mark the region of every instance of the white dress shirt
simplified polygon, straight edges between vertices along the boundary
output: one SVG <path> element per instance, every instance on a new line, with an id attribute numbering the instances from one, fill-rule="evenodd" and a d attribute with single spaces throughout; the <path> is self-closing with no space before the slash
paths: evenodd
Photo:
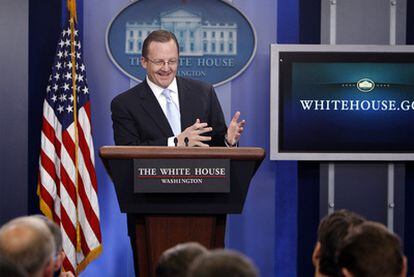
<path id="1" fill-rule="evenodd" d="M 166 111 L 167 101 L 163 94 L 162 93 L 164 89 L 156 84 L 149 80 L 148 76 L 147 75 L 146 80 L 151 90 L 152 91 L 165 115 L 166 115 Z M 166 88 L 170 90 L 170 93 L 172 100 L 179 110 L 180 106 L 179 104 L 178 89 L 176 78 L 174 78 L 170 85 Z M 174 146 L 174 135 L 173 137 L 169 137 L 167 143 L 168 146 Z"/>

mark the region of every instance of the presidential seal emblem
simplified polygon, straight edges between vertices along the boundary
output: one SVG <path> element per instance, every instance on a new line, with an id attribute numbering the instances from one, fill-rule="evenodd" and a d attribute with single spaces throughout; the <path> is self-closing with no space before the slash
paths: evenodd
<path id="1" fill-rule="evenodd" d="M 139 81 L 145 79 L 145 72 L 140 63 L 143 42 L 150 32 L 160 29 L 168 30 L 176 34 L 180 47 L 180 57 L 178 75 L 206 81 L 216 86 L 226 83 L 239 75 L 246 69 L 253 58 L 256 50 L 256 38 L 255 31 L 249 20 L 235 7 L 226 1 L 214 0 L 209 1 L 197 0 L 186 1 L 176 0 L 140 0 L 132 3 L 119 12 L 111 22 L 108 27 L 106 35 L 106 44 L 108 55 L 116 66 L 125 74 L 133 80 Z"/>

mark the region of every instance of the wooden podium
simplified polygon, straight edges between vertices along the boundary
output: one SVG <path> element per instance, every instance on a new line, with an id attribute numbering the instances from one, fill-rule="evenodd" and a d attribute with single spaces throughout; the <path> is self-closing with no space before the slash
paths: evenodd
<path id="1" fill-rule="evenodd" d="M 266 152 L 261 148 L 250 148 L 240 147 L 236 148 L 216 147 L 207 148 L 189 147 L 157 147 L 135 146 L 105 146 L 100 148 L 100 156 L 115 186 L 121 212 L 127 213 L 128 221 L 128 230 L 134 255 L 134 261 L 136 276 L 153 276 L 156 264 L 163 251 L 179 243 L 190 241 L 196 241 L 211 249 L 224 247 L 224 239 L 227 214 L 234 214 L 241 213 L 248 190 L 250 181 L 264 158 Z M 134 192 L 134 180 L 136 176 L 133 161 L 152 160 L 158 161 L 169 160 L 177 161 L 188 160 L 192 165 L 207 159 L 213 162 L 226 161 L 229 165 L 229 192 L 203 192 L 197 191 L 197 185 L 188 184 L 185 192 L 172 192 L 168 190 L 155 193 L 147 192 Z"/>

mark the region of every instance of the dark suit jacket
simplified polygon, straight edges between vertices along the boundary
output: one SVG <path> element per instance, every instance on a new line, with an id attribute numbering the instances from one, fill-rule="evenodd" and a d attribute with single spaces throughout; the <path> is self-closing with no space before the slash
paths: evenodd
<path id="1" fill-rule="evenodd" d="M 115 145 L 155 145 L 160 146 L 167 145 L 167 138 L 174 136 L 173 132 L 157 100 L 146 81 L 143 82 L 123 93 L 117 96 L 112 101 L 111 106 Z M 199 81 L 177 77 L 178 94 L 180 106 L 181 122 L 182 131 L 193 124 L 198 117 L 201 122 L 206 122 L 209 126 L 213 128 L 213 132 L 206 134 L 212 136 L 211 146 L 225 146 L 224 138 L 227 128 L 224 119 L 223 113 L 214 90 L 211 85 Z"/>

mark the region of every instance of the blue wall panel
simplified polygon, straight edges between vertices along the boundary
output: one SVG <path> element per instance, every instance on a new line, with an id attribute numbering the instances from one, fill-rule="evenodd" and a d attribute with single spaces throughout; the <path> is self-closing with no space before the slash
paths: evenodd
<path id="1" fill-rule="evenodd" d="M 28 28 L 29 0 L 4 0 L 0 2 L 0 34 L 1 38 L 0 45 L 0 137 L 0 174 L 1 178 L 0 185 L 0 224 L 14 217 L 26 214 L 28 208 L 27 201 L 28 197 L 27 188 L 27 124 L 28 112 L 27 108 L 29 103 L 27 94 L 28 62 Z"/>
<path id="2" fill-rule="evenodd" d="M 274 0 L 266 0 L 257 2 L 245 0 L 235 2 L 237 7 L 249 18 L 255 28 L 258 42 L 256 55 L 253 61 L 245 72 L 231 83 L 232 96 L 231 98 L 232 114 L 239 109 L 246 120 L 246 129 L 241 141 L 241 146 L 250 146 L 263 147 L 269 154 L 269 138 L 270 90 L 270 80 L 269 45 L 276 42 L 276 14 L 277 6 Z M 274 165 L 266 158 L 251 184 L 242 215 L 233 215 L 229 217 L 228 248 L 237 249 L 249 256 L 258 266 L 263 276 L 274 276 L 274 269 L 275 251 L 274 247 L 275 237 L 274 207 L 275 189 L 275 182 Z"/>
<path id="3" fill-rule="evenodd" d="M 297 227 L 298 211 L 298 197 L 297 162 L 288 162 L 278 161 L 273 163 L 275 164 L 275 221 L 276 228 L 275 237 L 275 247 L 276 251 L 275 262 L 275 276 L 297 276 L 297 258 L 298 252 L 297 245 L 298 231 Z M 277 42 L 280 44 L 299 43 L 300 34 L 299 23 L 299 0 L 291 1 L 278 1 L 277 36 Z"/>
<path id="4" fill-rule="evenodd" d="M 29 20 L 30 24 L 29 41 L 29 76 L 28 80 L 29 88 L 28 95 L 29 99 L 28 112 L 29 110 L 28 125 L 28 160 L 29 164 L 28 171 L 29 211 L 29 213 L 39 213 L 39 201 L 36 193 L 37 183 L 37 176 L 39 161 L 40 135 L 42 120 L 42 108 L 49 76 L 50 75 L 57 44 L 61 29 L 60 25 L 61 15 L 61 1 L 47 0 L 49 1 L 30 1 L 30 13 Z"/>
<path id="5" fill-rule="evenodd" d="M 311 276 L 314 270 L 311 261 L 311 256 L 316 238 L 316 232 L 319 221 L 319 164 L 308 162 L 286 162 L 278 161 L 276 168 L 275 218 L 276 232 L 276 245 L 275 276 Z M 321 7 L 320 0 L 297 0 L 293 1 L 278 1 L 278 31 L 277 42 L 283 44 L 320 43 L 320 11 Z"/>

